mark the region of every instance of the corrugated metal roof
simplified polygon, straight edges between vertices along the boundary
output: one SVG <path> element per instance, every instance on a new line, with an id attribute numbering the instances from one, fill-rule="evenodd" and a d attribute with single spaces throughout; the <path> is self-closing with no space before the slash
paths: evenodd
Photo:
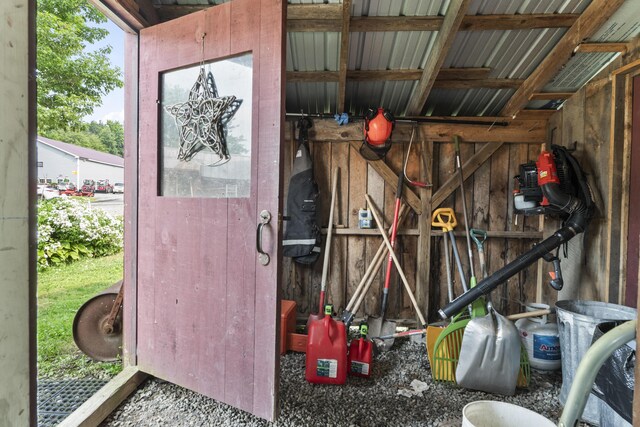
<path id="1" fill-rule="evenodd" d="M 53 147 L 71 154 L 77 157 L 88 159 L 88 160 L 112 165 L 120 167 L 124 167 L 124 159 L 118 156 L 71 144 L 39 136 L 38 135 L 37 141 L 41 142 Z"/>
<path id="2" fill-rule="evenodd" d="M 526 79 L 564 35 L 567 28 L 496 31 L 462 31 L 458 33 L 444 62 L 443 68 L 482 67 L 491 68 L 490 78 Z M 438 31 L 398 32 L 354 32 L 350 33 L 348 70 L 377 70 L 422 69 L 431 54 Z M 286 65 L 288 71 L 338 71 L 341 33 L 287 32 Z M 467 90 L 434 88 L 429 96 L 423 112 L 427 114 L 450 115 L 486 115 L 499 113 L 514 91 L 510 89 L 490 89 L 476 88 Z M 418 81 L 379 81 L 365 82 L 347 81 L 345 109 L 355 115 L 372 106 L 383 106 L 402 116 Z M 466 15 L 582 13 L 592 0 L 472 0 Z M 445 16 L 450 0 L 352 0 L 352 16 Z M 297 82 L 286 84 L 286 109 L 290 112 L 324 113 L 335 112 L 338 86 L 335 82 Z M 572 92 L 578 89 L 614 57 L 611 53 L 577 53 L 543 90 L 553 92 Z M 640 32 L 640 1 L 626 2 L 602 30 L 592 36 L 592 41 L 610 41 L 628 40 Z M 153 0 L 157 4 L 220 4 L 225 0 Z M 288 4 L 301 4 L 342 3 L 342 0 L 288 0 Z M 547 108 L 551 106 L 546 102 L 535 101 L 528 106 L 535 108 Z M 557 102 L 550 107 L 558 108 Z"/>

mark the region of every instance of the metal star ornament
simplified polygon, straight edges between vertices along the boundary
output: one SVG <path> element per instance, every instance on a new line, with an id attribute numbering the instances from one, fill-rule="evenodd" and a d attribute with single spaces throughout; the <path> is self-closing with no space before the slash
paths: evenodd
<path id="1" fill-rule="evenodd" d="M 177 159 L 187 162 L 191 160 L 197 153 L 206 148 L 219 156 L 219 160 L 210 166 L 221 165 L 230 160 L 230 155 L 228 151 L 226 140 L 226 125 L 234 116 L 243 100 L 237 100 L 235 96 L 219 96 L 212 72 L 205 73 L 204 66 L 201 66 L 198 78 L 190 91 L 186 102 L 166 106 L 165 110 L 174 117 L 180 140 Z"/>

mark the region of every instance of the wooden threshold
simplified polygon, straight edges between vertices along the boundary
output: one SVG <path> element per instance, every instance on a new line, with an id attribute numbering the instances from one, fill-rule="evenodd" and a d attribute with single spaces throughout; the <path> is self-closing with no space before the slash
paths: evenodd
<path id="1" fill-rule="evenodd" d="M 124 367 L 122 372 L 116 376 L 58 425 L 58 427 L 92 427 L 98 425 L 134 391 L 147 379 L 149 375 L 141 371 L 135 366 Z"/>

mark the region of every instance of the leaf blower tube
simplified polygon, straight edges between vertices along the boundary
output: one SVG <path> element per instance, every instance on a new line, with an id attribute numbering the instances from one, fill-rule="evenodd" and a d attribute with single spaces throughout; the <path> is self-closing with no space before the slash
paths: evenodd
<path id="1" fill-rule="evenodd" d="M 542 152 L 536 165 L 538 169 L 538 184 L 541 188 L 546 202 L 568 216 L 563 227 L 558 230 L 551 236 L 534 246 L 534 247 L 488 277 L 480 281 L 475 287 L 464 293 L 438 311 L 441 318 L 446 319 L 462 311 L 470 304 L 482 296 L 486 295 L 513 276 L 529 266 L 545 255 L 584 231 L 590 219 L 592 200 L 588 204 L 578 197 L 570 195 L 563 191 L 557 173 L 553 155 L 549 152 Z M 582 172 L 575 171 L 578 178 L 583 179 Z M 584 192 L 584 197 L 590 197 L 589 192 Z"/>

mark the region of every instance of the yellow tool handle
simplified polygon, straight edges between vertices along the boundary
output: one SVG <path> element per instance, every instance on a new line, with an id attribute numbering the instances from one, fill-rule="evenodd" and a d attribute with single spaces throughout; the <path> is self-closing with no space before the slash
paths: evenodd
<path id="1" fill-rule="evenodd" d="M 432 227 L 441 227 L 443 232 L 453 231 L 453 229 L 457 224 L 454 210 L 451 208 L 439 208 L 434 211 L 432 215 Z"/>

